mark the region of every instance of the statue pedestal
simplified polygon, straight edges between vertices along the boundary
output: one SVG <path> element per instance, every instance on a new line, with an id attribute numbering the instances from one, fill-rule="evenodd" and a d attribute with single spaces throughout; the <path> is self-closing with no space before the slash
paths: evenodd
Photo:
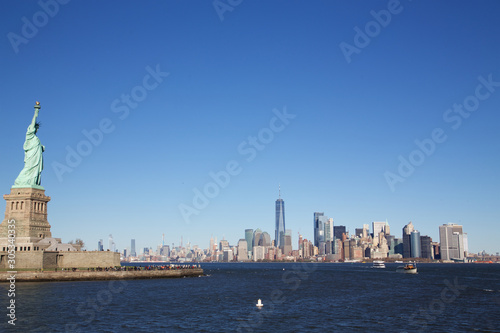
<path id="1" fill-rule="evenodd" d="M 47 205 L 51 198 L 45 195 L 45 190 L 35 187 L 11 187 L 11 193 L 3 196 L 6 201 L 6 205 L 5 218 L 0 225 L 0 244 L 4 245 L 8 236 L 8 220 L 15 220 L 15 227 L 16 243 L 34 243 L 44 238 L 52 237 L 50 229 L 51 227 L 47 219 Z"/>

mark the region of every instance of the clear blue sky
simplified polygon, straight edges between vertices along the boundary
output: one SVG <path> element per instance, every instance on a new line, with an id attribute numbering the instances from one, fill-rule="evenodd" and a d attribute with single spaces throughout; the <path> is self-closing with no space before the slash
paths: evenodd
<path id="1" fill-rule="evenodd" d="M 313 235 L 313 212 L 320 211 L 351 230 L 376 220 L 388 220 L 393 234 L 400 238 L 402 227 L 411 220 L 420 232 L 438 241 L 438 226 L 444 223 L 460 223 L 468 234 L 470 251 L 500 252 L 498 224 L 500 220 L 500 130 L 500 43 L 500 4 L 496 1 L 402 1 L 399 5 L 386 1 L 244 1 L 219 14 L 211 1 L 133 1 L 72 1 L 56 6 L 48 0 L 47 15 L 36 1 L 2 1 L 0 5 L 0 115 L 0 189 L 6 195 L 23 166 L 23 141 L 36 99 L 41 102 L 39 138 L 46 147 L 42 184 L 52 200 L 48 206 L 53 235 L 67 241 L 81 237 L 92 250 L 112 233 L 119 250 L 130 246 L 130 238 L 135 238 L 138 249 L 160 245 L 163 232 L 167 243 L 179 243 L 181 238 L 206 249 L 211 235 L 235 245 L 247 228 L 260 228 L 274 236 L 274 205 L 280 183 L 286 211 L 286 228 L 293 230 L 293 246 L 297 246 L 297 231 L 310 240 Z M 227 185 L 185 222 L 179 205 L 193 206 L 194 188 L 202 190 L 211 180 L 209 173 L 223 171 L 231 160 L 239 164 Z M 429 140 L 434 129 L 440 129 L 447 140 L 437 143 L 429 156 L 417 152 L 416 140 Z M 84 132 L 99 128 L 101 122 L 113 129 L 89 149 Z M 411 174 L 398 175 L 399 155 L 418 164 Z M 67 165 L 68 148 L 86 153 L 80 162 Z M 473 110 L 465 116 L 447 110 L 466 101 Z M 275 109 L 295 116 L 284 123 L 273 119 Z M 250 136 L 259 136 L 266 142 L 252 149 Z M 340 46 L 348 44 L 358 49 L 347 57 Z M 391 187 L 386 180 L 387 171 L 400 177 Z M 370 12 L 388 11 L 392 18 L 380 14 L 381 26 Z M 66 165 L 72 172 L 57 173 L 54 165 Z M 356 38 L 356 26 L 369 36 Z M 485 87 L 477 77 L 489 80 L 494 82 Z M 134 95 L 128 103 L 121 96 Z M 2 199 L 0 211 L 6 210 Z"/>

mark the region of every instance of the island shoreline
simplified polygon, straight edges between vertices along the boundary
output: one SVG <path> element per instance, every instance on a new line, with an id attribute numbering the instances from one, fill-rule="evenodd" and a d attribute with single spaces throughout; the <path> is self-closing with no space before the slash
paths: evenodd
<path id="1" fill-rule="evenodd" d="M 29 271 L 19 271 L 14 274 L 11 272 L 0 272 L 0 282 L 8 283 L 13 276 L 16 282 L 51 282 L 74 281 L 92 281 L 115 280 L 157 279 L 168 278 L 198 277 L 204 275 L 203 268 L 191 268 L 187 269 L 163 270 L 111 271 Z"/>

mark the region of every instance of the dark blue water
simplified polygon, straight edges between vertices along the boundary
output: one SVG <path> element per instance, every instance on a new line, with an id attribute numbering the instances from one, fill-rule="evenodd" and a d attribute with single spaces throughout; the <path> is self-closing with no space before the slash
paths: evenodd
<path id="1" fill-rule="evenodd" d="M 500 332 L 500 264 L 420 264 L 418 275 L 395 273 L 396 265 L 388 264 L 386 269 L 372 269 L 369 264 L 302 264 L 274 263 L 242 264 L 201 264 L 208 276 L 195 278 L 90 282 L 32 283 L 17 283 L 15 332 L 281 332 Z M 0 331 L 11 331 L 6 318 L 7 293 L 4 285 L 0 285 L 1 318 Z M 259 297 L 265 305 L 260 309 L 255 306 Z"/>

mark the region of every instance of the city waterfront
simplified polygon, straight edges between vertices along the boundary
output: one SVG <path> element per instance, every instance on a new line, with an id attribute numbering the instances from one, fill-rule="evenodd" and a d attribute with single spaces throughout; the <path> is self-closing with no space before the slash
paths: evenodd
<path id="1" fill-rule="evenodd" d="M 397 264 L 387 263 L 385 269 L 371 269 L 372 264 L 347 263 L 203 263 L 205 276 L 181 279 L 132 280 L 40 283 L 25 283 L 17 285 L 16 298 L 16 326 L 11 328 L 28 332 L 120 332 L 137 331 L 160 332 L 354 332 L 414 332 L 419 331 L 446 332 L 498 332 L 500 315 L 500 264 L 419 264 L 417 275 L 397 274 Z M 263 307 L 258 309 L 255 305 L 262 298 Z M 3 292 L 0 301 L 4 304 L 7 293 Z M 12 325 L 2 324 L 3 328 Z"/>

